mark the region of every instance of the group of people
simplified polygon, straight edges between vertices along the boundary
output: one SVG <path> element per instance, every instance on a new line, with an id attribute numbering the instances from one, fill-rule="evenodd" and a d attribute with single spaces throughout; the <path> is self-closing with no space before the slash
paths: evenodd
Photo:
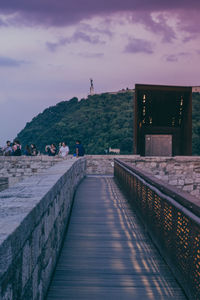
<path id="1" fill-rule="evenodd" d="M 64 158 L 65 156 L 66 158 L 69 153 L 69 149 L 68 144 L 67 146 L 65 142 L 63 142 L 59 144 L 59 148 L 58 153 L 57 153 L 57 149 L 55 144 L 48 145 L 45 147 L 45 151 L 47 152 L 49 156 L 55 156 L 57 154 L 60 156 Z M 75 147 L 75 151 L 74 156 L 78 157 L 80 156 L 84 156 L 85 152 L 84 148 L 80 140 L 77 140 L 76 143 Z"/>
<path id="2" fill-rule="evenodd" d="M 6 142 L 6 146 L 2 148 L 2 154 L 6 156 L 19 156 L 23 155 L 30 156 L 36 156 L 40 154 L 35 144 L 26 145 L 24 150 L 22 153 L 22 148 L 21 144 L 18 140 L 14 140 L 13 144 L 9 141 Z M 53 142 L 51 145 L 46 145 L 45 147 L 45 151 L 49 156 L 53 156 L 58 155 L 61 157 L 66 158 L 69 153 L 69 147 L 65 144 L 67 143 L 63 142 L 59 144 L 58 150 L 56 146 Z M 76 142 L 74 156 L 78 157 L 80 156 L 84 156 L 85 152 L 84 148 L 80 141 L 78 139 Z"/>
<path id="3" fill-rule="evenodd" d="M 2 150 L 3 155 L 8 156 L 20 156 L 22 154 L 21 151 L 21 145 L 19 141 L 17 140 L 16 140 L 12 143 L 8 140 L 6 143 L 6 145 Z"/>
<path id="4" fill-rule="evenodd" d="M 63 158 L 67 156 L 69 152 L 69 147 L 65 144 L 67 143 L 63 142 L 59 144 L 59 149 L 57 154 L 57 149 L 55 144 L 47 145 L 45 148 L 45 150 L 49 156 L 54 156 L 58 154 L 59 156 L 63 157 Z"/>

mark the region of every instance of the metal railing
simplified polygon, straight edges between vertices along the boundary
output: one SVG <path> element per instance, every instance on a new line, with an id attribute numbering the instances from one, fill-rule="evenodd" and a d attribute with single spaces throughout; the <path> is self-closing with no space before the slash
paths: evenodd
<path id="1" fill-rule="evenodd" d="M 197 199 L 168 185 L 143 171 L 136 168 L 127 163 L 121 161 L 115 158 L 114 174 L 121 186 L 126 192 L 131 203 L 135 207 L 153 240 L 165 259 L 172 271 L 184 290 L 189 299 L 200 299 L 200 207 L 194 203 Z"/>

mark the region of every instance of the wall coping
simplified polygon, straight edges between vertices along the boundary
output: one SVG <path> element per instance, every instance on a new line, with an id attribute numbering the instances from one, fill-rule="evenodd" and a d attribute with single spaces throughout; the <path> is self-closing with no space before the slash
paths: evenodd
<path id="1" fill-rule="evenodd" d="M 15 233 L 15 240 L 17 235 L 19 238 L 15 247 L 16 253 L 18 249 L 20 249 L 25 240 L 23 240 L 22 236 L 26 239 L 32 229 L 39 221 L 45 210 L 47 210 L 51 197 L 52 188 L 57 182 L 58 184 L 57 189 L 59 189 L 59 185 L 61 185 L 63 180 L 65 179 L 63 175 L 70 169 L 77 160 L 76 158 L 68 160 L 63 160 L 55 165 L 46 170 L 42 173 L 32 176 L 1 192 L 0 193 L 0 277 L 3 271 L 4 267 L 3 268 L 5 256 L 9 256 L 9 254 L 1 251 L 3 249 L 5 250 L 4 244 L 11 244 L 15 241 L 12 240 L 13 233 Z M 24 235 L 20 234 L 21 230 L 25 230 Z"/>
<path id="2" fill-rule="evenodd" d="M 41 173 L 27 178 L 11 187 L 1 192 L 0 193 L 0 210 L 1 208 L 0 217 L 0 246 L 4 240 L 18 228 L 22 221 L 26 221 L 26 219 L 31 211 L 39 205 L 42 198 L 46 198 L 51 191 L 52 186 L 54 186 L 59 179 L 61 179 L 68 169 L 70 169 L 77 159 L 74 158 L 69 160 L 64 160 L 45 170 Z M 35 223 L 39 219 L 41 215 L 48 205 L 48 203 L 42 205 L 35 216 Z"/>

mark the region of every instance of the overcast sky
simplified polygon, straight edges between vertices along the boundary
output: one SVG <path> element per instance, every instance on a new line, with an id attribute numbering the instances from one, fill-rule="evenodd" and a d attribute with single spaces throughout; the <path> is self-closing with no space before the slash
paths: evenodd
<path id="1" fill-rule="evenodd" d="M 74 96 L 80 97 L 86 97 L 89 92 L 89 79 L 93 77 L 95 93 L 119 90 L 126 87 L 134 88 L 135 83 L 180 85 L 194 86 L 200 84 L 200 0 L 170 0 L 166 1 L 156 0 L 110 0 L 106 1 L 78 0 L 0 0 L 0 145 L 4 145 L 7 139 L 13 139 L 22 128 L 35 116 L 46 108 L 64 100 L 68 100 Z"/>

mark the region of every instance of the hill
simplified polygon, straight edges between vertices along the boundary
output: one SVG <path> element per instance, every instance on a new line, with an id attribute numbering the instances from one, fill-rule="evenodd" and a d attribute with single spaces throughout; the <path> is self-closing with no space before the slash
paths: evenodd
<path id="1" fill-rule="evenodd" d="M 46 144 L 54 143 L 58 145 L 60 141 L 65 141 L 69 146 L 72 154 L 76 139 L 80 139 L 83 143 L 87 154 L 105 154 L 105 152 L 109 147 L 114 148 L 120 148 L 122 153 L 132 153 L 133 139 L 133 93 L 130 92 L 114 95 L 106 93 L 98 95 L 90 96 L 86 99 L 80 101 L 76 98 L 72 98 L 71 100 L 61 102 L 54 106 L 50 107 L 34 118 L 31 122 L 27 123 L 24 129 L 19 133 L 17 137 L 25 147 L 26 144 L 35 143 L 39 149 L 43 153 Z"/>
<path id="2" fill-rule="evenodd" d="M 109 147 L 114 148 L 120 148 L 122 154 L 128 154 L 132 153 L 133 139 L 133 92 L 110 94 L 107 93 L 98 95 L 90 96 L 86 99 L 80 101 L 76 98 L 66 101 L 61 102 L 56 105 L 46 109 L 29 123 L 27 123 L 24 129 L 18 134 L 17 138 L 22 142 L 23 146 L 32 143 L 36 144 L 39 150 L 43 153 L 46 144 L 54 143 L 58 145 L 60 141 L 65 141 L 69 146 L 72 154 L 73 152 L 76 139 L 80 139 L 84 144 L 87 154 L 104 154 Z M 200 155 L 200 93 L 193 93 L 193 155 Z"/>
<path id="3" fill-rule="evenodd" d="M 193 93 L 192 100 L 192 149 L 193 155 L 200 155 L 200 93 Z"/>

